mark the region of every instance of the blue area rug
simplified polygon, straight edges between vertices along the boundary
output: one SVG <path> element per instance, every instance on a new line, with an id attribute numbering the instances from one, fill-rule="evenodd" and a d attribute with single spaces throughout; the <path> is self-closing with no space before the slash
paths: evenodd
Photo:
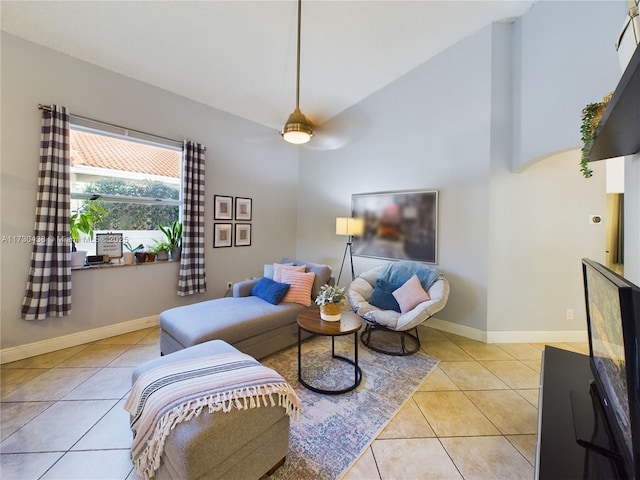
<path id="1" fill-rule="evenodd" d="M 294 388 L 302 403 L 302 411 L 298 421 L 291 421 L 290 448 L 286 461 L 270 478 L 275 480 L 322 479 L 337 479 L 348 469 L 377 436 L 389 421 L 437 364 L 438 360 L 419 352 L 411 356 L 399 357 L 381 354 L 367 349 L 359 343 L 359 364 L 363 373 L 363 380 L 356 390 L 340 395 L 325 395 L 315 393 L 298 384 L 297 375 L 297 345 L 261 360 L 264 364 L 282 374 Z M 353 365 L 331 358 L 331 337 L 316 337 L 303 342 L 303 380 L 317 387 L 335 389 L 347 386 L 355 378 Z M 353 359 L 353 336 L 336 338 L 336 353 Z"/>

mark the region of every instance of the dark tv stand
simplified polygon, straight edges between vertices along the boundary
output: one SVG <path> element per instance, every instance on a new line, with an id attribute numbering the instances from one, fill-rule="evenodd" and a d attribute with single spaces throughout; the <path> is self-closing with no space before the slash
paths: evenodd
<path id="1" fill-rule="evenodd" d="M 620 464 L 610 444 L 606 429 L 594 403 L 591 391 L 592 374 L 588 356 L 547 346 L 544 352 L 542 366 L 538 413 L 538 432 L 536 458 L 536 479 L 546 480 L 565 479 L 622 479 Z"/>

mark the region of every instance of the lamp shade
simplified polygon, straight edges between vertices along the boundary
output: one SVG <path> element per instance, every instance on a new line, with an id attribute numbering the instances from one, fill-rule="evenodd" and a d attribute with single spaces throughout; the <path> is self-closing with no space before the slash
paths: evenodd
<path id="1" fill-rule="evenodd" d="M 336 220 L 336 235 L 362 236 L 364 230 L 364 219 L 360 218 L 338 217 Z"/>
<path id="2" fill-rule="evenodd" d="M 303 144 L 309 142 L 314 133 L 305 115 L 297 108 L 294 111 L 289 117 L 286 123 L 280 132 L 283 139 L 289 143 L 296 144 Z"/>

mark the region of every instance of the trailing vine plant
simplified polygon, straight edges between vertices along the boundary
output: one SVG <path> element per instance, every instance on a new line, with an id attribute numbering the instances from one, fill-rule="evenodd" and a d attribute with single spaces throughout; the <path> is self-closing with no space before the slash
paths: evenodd
<path id="1" fill-rule="evenodd" d="M 593 175 L 593 171 L 588 167 L 590 150 L 594 140 L 594 133 L 607 106 L 613 95 L 613 91 L 604 96 L 602 101 L 597 103 L 590 103 L 585 106 L 582 111 L 581 136 L 583 145 L 581 151 L 580 170 L 585 178 L 589 178 Z"/>
<path id="2" fill-rule="evenodd" d="M 592 124 L 594 119 L 600 108 L 601 103 L 590 103 L 584 107 L 582 111 L 582 118 L 581 131 L 582 143 L 580 169 L 585 178 L 589 178 L 593 175 L 593 171 L 588 167 L 589 157 L 589 153 L 593 140 L 592 135 L 593 131 Z"/>

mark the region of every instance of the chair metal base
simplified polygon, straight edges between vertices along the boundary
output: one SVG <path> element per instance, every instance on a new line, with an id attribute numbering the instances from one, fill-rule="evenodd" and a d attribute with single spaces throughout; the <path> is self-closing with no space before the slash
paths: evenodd
<path id="1" fill-rule="evenodd" d="M 410 355 L 415 353 L 421 348 L 417 327 L 408 331 L 400 331 L 392 330 L 377 324 L 366 323 L 365 329 L 361 334 L 361 342 L 368 348 L 377 352 L 389 355 L 400 356 Z M 414 330 L 416 334 L 408 333 Z"/>

